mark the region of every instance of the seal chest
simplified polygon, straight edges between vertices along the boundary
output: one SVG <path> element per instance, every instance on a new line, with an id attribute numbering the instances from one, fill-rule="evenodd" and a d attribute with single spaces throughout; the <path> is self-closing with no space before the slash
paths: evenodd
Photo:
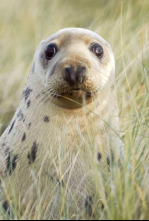
<path id="1" fill-rule="evenodd" d="M 32 68 L 25 86 L 19 106 L 12 121 L 0 139 L 0 148 L 1 152 L 0 171 L 5 187 L 10 188 L 13 182 L 13 193 L 16 192 L 16 197 L 22 210 L 29 205 L 32 211 L 32 206 L 37 200 L 37 184 L 40 191 L 43 205 L 48 202 L 51 212 L 52 204 L 52 196 L 61 183 L 66 189 L 66 194 L 71 202 L 71 194 L 77 196 L 79 204 L 85 205 L 85 197 L 88 197 L 88 186 L 93 186 L 94 181 L 92 175 L 94 172 L 95 164 L 97 164 L 100 170 L 110 165 L 110 151 L 117 152 L 119 156 L 122 151 L 122 146 L 121 141 L 118 135 L 119 131 L 119 123 L 117 97 L 115 87 L 115 66 L 114 57 L 110 45 L 101 37 L 95 33 L 85 29 L 70 28 L 61 30 L 42 42 L 37 49 L 35 54 Z M 57 204 L 60 204 L 60 197 L 57 197 Z"/>

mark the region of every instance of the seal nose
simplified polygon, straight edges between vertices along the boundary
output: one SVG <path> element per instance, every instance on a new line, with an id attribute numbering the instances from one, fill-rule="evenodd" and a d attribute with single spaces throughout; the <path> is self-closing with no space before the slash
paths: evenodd
<path id="1" fill-rule="evenodd" d="M 71 65 L 71 66 L 64 69 L 64 79 L 68 82 L 70 86 L 79 85 L 77 84 L 82 84 L 84 82 L 86 74 L 86 67 L 82 66 L 77 66 L 75 70 L 75 67 Z"/>

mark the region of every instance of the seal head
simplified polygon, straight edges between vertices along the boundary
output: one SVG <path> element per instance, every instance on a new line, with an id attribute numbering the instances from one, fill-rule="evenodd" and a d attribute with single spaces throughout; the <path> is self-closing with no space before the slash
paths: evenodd
<path id="1" fill-rule="evenodd" d="M 115 65 L 114 58 L 110 45 L 101 37 L 95 33 L 91 31 L 85 29 L 73 28 L 69 28 L 61 30 L 47 39 L 42 41 L 35 54 L 34 63 L 34 73 L 38 79 L 39 78 L 42 83 L 42 87 L 45 87 L 45 92 L 49 92 L 52 97 L 53 97 L 52 101 L 59 106 L 66 108 L 78 108 L 85 104 L 91 103 L 97 96 L 103 88 L 110 82 L 114 82 L 115 69 Z"/>

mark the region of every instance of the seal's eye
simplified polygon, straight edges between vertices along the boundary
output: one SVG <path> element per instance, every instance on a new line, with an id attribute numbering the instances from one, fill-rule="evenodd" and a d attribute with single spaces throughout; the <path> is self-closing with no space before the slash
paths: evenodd
<path id="1" fill-rule="evenodd" d="M 102 58 L 104 53 L 103 49 L 101 45 L 97 43 L 96 43 L 92 45 L 90 50 L 100 59 Z"/>
<path id="2" fill-rule="evenodd" d="M 45 53 L 46 59 L 49 60 L 50 60 L 56 55 L 57 51 L 57 46 L 54 44 L 49 44 L 46 48 Z"/>

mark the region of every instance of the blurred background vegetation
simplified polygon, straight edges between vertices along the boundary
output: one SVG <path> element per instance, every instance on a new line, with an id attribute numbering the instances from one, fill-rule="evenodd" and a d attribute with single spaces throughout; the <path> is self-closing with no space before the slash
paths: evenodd
<path id="1" fill-rule="evenodd" d="M 125 187 L 122 191 L 124 198 L 111 198 L 111 204 L 114 199 L 118 206 L 123 201 L 120 207 L 110 204 L 106 214 L 106 218 L 125 219 L 145 219 L 149 218 L 149 173 L 148 158 L 149 149 L 148 145 L 149 141 L 149 0 L 31 0 L 0 0 L 0 134 L 4 131 L 13 115 L 19 102 L 26 79 L 31 66 L 34 53 L 40 41 L 60 29 L 67 27 L 81 27 L 90 29 L 96 32 L 106 39 L 111 45 L 115 54 L 116 64 L 116 75 L 121 123 L 124 136 L 125 146 L 125 155 L 126 165 L 132 169 L 133 175 L 133 179 L 129 177 L 127 170 L 123 178 L 124 183 L 119 183 L 120 188 Z"/>

